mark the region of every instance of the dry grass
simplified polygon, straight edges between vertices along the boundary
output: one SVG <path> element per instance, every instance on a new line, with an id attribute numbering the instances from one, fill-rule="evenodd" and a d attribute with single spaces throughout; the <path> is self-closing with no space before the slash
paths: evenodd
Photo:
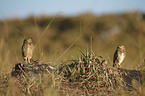
<path id="1" fill-rule="evenodd" d="M 61 71 L 61 75 L 62 73 L 64 80 L 63 78 L 60 92 L 61 91 L 70 95 L 108 95 L 113 91 L 114 91 L 117 86 L 118 79 L 119 80 L 121 80 L 121 74 L 120 76 L 117 69 L 113 69 L 112 67 L 107 65 L 101 56 L 97 56 L 93 53 L 87 53 L 86 55 L 82 53 L 83 56 L 80 58 L 73 60 L 73 63 L 68 65 L 61 65 L 61 67 L 59 71 Z M 77 91 L 76 89 L 77 87 Z"/>
<path id="2" fill-rule="evenodd" d="M 33 96 L 39 96 L 44 95 L 48 96 L 48 94 L 52 96 L 52 95 L 56 96 L 57 95 L 62 96 L 67 95 L 71 96 L 78 95 L 131 95 L 138 95 L 136 94 L 144 95 L 143 90 L 144 90 L 144 86 L 143 86 L 136 80 L 140 78 L 135 76 L 131 77 L 127 76 L 130 78 L 138 78 L 136 79 L 130 79 L 128 80 L 132 80 L 131 87 L 127 86 L 127 82 L 125 82 L 124 74 L 128 74 L 129 71 L 120 71 L 125 69 L 118 69 L 111 66 L 100 56 L 98 56 L 91 51 L 91 52 L 86 51 L 86 55 L 85 53 L 81 51 L 82 55 L 76 59 L 60 64 L 57 67 L 56 65 L 54 70 L 50 69 L 48 65 L 40 62 L 34 62 L 33 61 L 31 65 L 25 65 L 21 63 L 17 64 L 16 63 L 15 70 L 13 70 L 12 75 L 8 74 L 1 77 L 0 88 L 0 93 L 4 95 L 10 95 L 10 94 L 14 96 L 17 95 L 23 95 L 21 94 L 28 96 L 28 95 Z M 140 71 L 145 72 L 145 69 L 140 69 Z M 145 65 L 142 65 L 142 68 L 145 67 Z M 15 75 L 14 72 L 18 72 Z M 142 80 L 144 81 L 143 77 Z M 131 76 L 135 74 L 130 75 Z M 144 74 L 143 72 L 142 75 Z"/>
<path id="3" fill-rule="evenodd" d="M 54 95 L 93 95 L 130 95 L 145 94 L 140 90 L 143 90 L 145 85 L 140 86 L 136 81 L 132 81 L 137 91 L 128 91 L 122 82 L 120 74 L 116 68 L 112 68 L 112 60 L 113 54 L 117 45 L 124 45 L 127 51 L 127 55 L 122 65 L 122 68 L 130 69 L 134 69 L 135 65 L 140 65 L 144 66 L 145 48 L 145 30 L 143 26 L 145 25 L 145 15 L 136 13 L 125 13 L 127 14 L 113 15 L 107 15 L 98 17 L 92 14 L 84 14 L 79 16 L 73 17 L 56 17 L 51 24 L 53 17 L 42 16 L 41 18 L 32 17 L 22 20 L 17 19 L 7 20 L 0 21 L 1 34 L 0 39 L 0 93 L 4 95 L 30 95 Z M 61 70 L 50 73 L 46 72 L 38 75 L 37 79 L 30 80 L 27 78 L 22 76 L 15 78 L 11 77 L 10 73 L 16 62 L 23 62 L 21 55 L 21 48 L 23 39 L 27 37 L 28 38 L 32 38 L 34 45 L 36 45 L 34 54 L 33 59 L 41 61 L 50 62 L 52 66 L 58 66 L 63 69 Z M 91 46 L 92 51 L 84 53 L 85 49 L 89 46 Z M 142 70 L 142 73 L 144 73 L 144 67 L 137 67 L 138 70 Z M 90 41 L 91 37 L 92 39 L 91 44 Z M 82 49 L 80 53 L 79 48 Z M 144 75 L 143 80 L 144 82 Z"/>

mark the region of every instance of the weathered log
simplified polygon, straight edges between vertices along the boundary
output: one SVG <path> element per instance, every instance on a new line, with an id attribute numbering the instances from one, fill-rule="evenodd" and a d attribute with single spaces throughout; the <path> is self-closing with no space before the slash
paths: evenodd
<path id="1" fill-rule="evenodd" d="M 37 75 L 42 72 L 46 70 L 52 72 L 53 69 L 56 69 L 54 68 L 48 64 L 44 63 L 42 63 L 34 62 L 34 63 L 27 65 L 28 64 L 19 63 L 15 64 L 15 66 L 12 71 L 11 74 L 13 76 L 17 76 L 22 74 L 23 73 L 25 75 L 29 74 L 33 75 Z"/>
<path id="2" fill-rule="evenodd" d="M 35 63 L 28 65 L 21 63 L 15 64 L 15 66 L 12 71 L 11 75 L 13 76 L 17 76 L 23 74 L 26 76 L 29 75 L 27 76 L 32 76 L 37 75 L 42 72 L 45 71 L 49 71 L 51 73 L 55 68 L 54 68 L 48 64 L 44 63 L 33 62 Z M 132 89 L 131 90 L 133 89 L 132 85 L 132 81 L 133 79 L 137 80 L 142 86 L 142 81 L 141 76 L 142 78 L 141 72 L 136 70 L 130 70 L 119 68 L 118 67 L 118 72 L 121 73 L 123 80 L 124 84 L 130 89 L 128 90 Z M 55 69 L 58 69 L 59 71 L 63 68 L 60 67 L 58 68 Z"/>
<path id="3" fill-rule="evenodd" d="M 142 86 L 142 78 L 141 71 L 134 70 L 130 70 L 119 68 L 118 69 L 118 70 L 121 74 L 125 85 L 129 88 L 129 91 L 131 88 L 131 91 L 133 87 L 132 82 L 132 80 L 136 79 L 134 80 L 137 80 Z"/>

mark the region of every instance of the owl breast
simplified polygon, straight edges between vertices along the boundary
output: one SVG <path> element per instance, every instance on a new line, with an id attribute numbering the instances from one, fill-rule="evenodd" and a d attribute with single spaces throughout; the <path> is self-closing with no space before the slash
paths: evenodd
<path id="1" fill-rule="evenodd" d="M 126 54 L 122 53 L 121 54 L 119 57 L 119 63 L 117 64 L 121 64 L 123 61 L 125 57 L 125 55 Z"/>

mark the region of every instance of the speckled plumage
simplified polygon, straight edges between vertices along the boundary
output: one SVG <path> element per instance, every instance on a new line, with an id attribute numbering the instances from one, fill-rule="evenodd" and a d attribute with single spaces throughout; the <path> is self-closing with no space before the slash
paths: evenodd
<path id="1" fill-rule="evenodd" d="M 115 65 L 120 65 L 123 61 L 126 55 L 126 51 L 124 46 L 117 46 L 117 48 L 114 54 L 113 63 L 113 67 L 117 66 Z"/>
<path id="2" fill-rule="evenodd" d="M 30 39 L 24 39 L 24 41 L 22 47 L 22 55 L 23 59 L 27 62 L 25 63 L 29 62 L 30 64 L 30 59 L 32 58 L 34 47 L 32 43 L 32 40 Z"/>

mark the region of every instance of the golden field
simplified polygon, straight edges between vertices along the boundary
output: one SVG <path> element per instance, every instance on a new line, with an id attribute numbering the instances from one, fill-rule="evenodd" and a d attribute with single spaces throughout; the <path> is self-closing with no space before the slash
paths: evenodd
<path id="1" fill-rule="evenodd" d="M 137 12 L 133 12 L 135 13 L 113 14 L 107 15 L 97 16 L 91 13 L 78 15 L 78 16 L 67 17 L 63 16 L 54 16 L 56 17 L 42 16 L 38 17 L 32 16 L 25 19 L 19 19 L 17 18 L 1 20 L 0 23 L 0 30 L 1 28 L 0 35 L 0 75 L 1 77 L 6 74 L 9 74 L 12 70 L 16 63 L 21 62 L 25 63 L 21 55 L 21 49 L 23 42 L 24 38 L 31 38 L 35 47 L 33 56 L 33 60 L 36 60 L 46 62 L 53 66 L 62 64 L 62 63 L 76 58 L 81 55 L 80 49 L 84 52 L 88 49 L 88 50 L 92 49 L 94 53 L 103 57 L 107 61 L 110 66 L 112 66 L 113 55 L 118 45 L 124 45 L 127 53 L 124 61 L 121 65 L 122 68 L 129 69 L 135 69 L 139 65 L 144 64 L 145 56 L 145 14 Z M 60 94 L 54 91 L 53 96 Z M 55 90 L 50 87 L 46 90 Z M 12 82 L 11 78 L 9 82 Z"/>

